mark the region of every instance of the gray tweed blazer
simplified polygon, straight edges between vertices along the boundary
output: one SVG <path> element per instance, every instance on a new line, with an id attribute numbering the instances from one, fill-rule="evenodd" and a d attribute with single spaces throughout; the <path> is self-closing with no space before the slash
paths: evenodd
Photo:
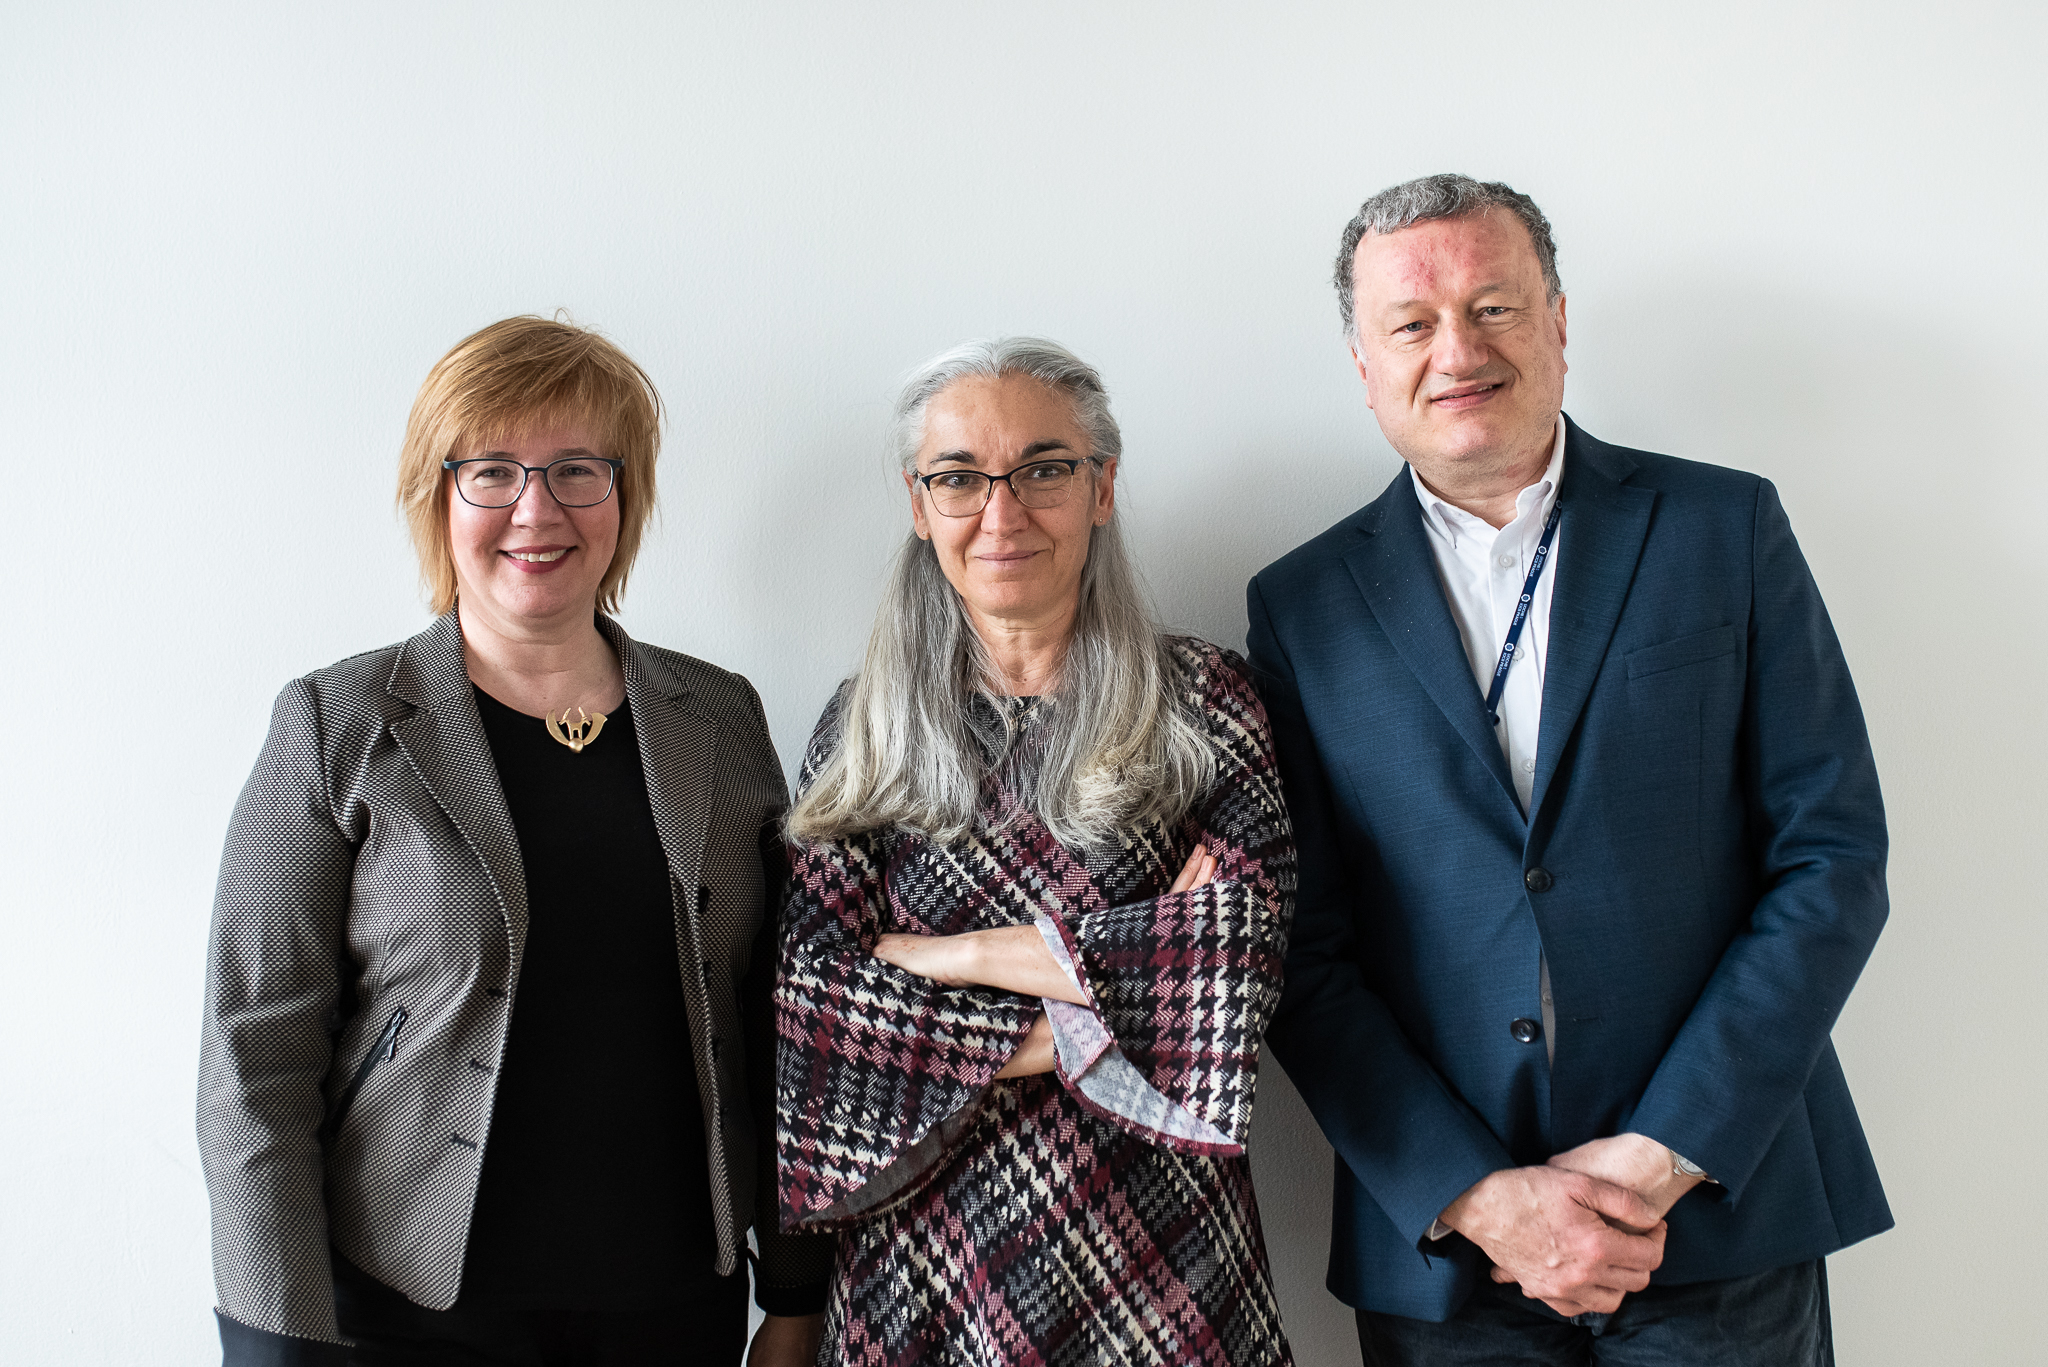
<path id="1" fill-rule="evenodd" d="M 290 683 L 277 700 L 266 745 L 236 807 L 226 845 L 211 928 L 197 1129 L 211 1199 L 215 1279 L 222 1316 L 262 1332 L 337 1343 L 328 1246 L 421 1305 L 444 1309 L 456 1301 L 499 1065 L 518 988 L 527 917 L 522 860 L 466 671 L 458 619 L 452 612 L 403 644 L 357 656 Z M 787 792 L 757 695 L 745 679 L 688 656 L 639 644 L 603 616 L 597 623 L 618 653 L 636 722 L 652 811 L 672 875 L 677 948 L 705 1120 L 721 1273 L 735 1271 L 754 1224 L 764 1285 L 793 1288 L 825 1279 L 831 1243 L 781 1234 L 774 1213 L 771 992 L 782 858 L 777 829 Z"/>

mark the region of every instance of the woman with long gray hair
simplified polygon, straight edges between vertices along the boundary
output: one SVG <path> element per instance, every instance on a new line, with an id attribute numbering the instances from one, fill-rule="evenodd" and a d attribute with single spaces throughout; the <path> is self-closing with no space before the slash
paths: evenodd
<path id="1" fill-rule="evenodd" d="M 1263 711 L 1236 656 L 1199 641 L 1162 635 L 1148 612 L 1114 515 L 1121 440 L 1097 372 L 1049 341 L 1011 339 L 965 344 L 922 367 L 898 399 L 897 435 L 912 524 L 862 662 L 819 721 L 787 827 L 796 852 L 777 990 L 779 1192 L 785 1228 L 841 1230 L 820 1361 L 869 1364 L 1196 1363 L 1249 1367 L 1288 1362 L 1245 1154 L 1261 1032 L 1276 1001 L 1294 886 L 1294 849 Z"/>

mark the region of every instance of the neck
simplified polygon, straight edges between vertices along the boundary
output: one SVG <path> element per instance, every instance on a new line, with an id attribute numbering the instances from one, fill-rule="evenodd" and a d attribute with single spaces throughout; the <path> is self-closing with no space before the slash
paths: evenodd
<path id="1" fill-rule="evenodd" d="M 968 607 L 969 620 L 986 649 L 1003 690 L 1014 696 L 1036 696 L 1054 691 L 1079 604 L 1069 603 L 1059 614 L 1035 618 L 1001 617 L 987 615 Z"/>
<path id="2" fill-rule="evenodd" d="M 1419 460 L 1409 461 L 1423 483 L 1437 498 L 1481 518 L 1496 529 L 1505 528 L 1517 515 L 1517 499 L 1521 491 L 1540 480 L 1549 465 L 1554 450 L 1555 432 L 1553 427 L 1539 444 L 1509 455 L 1457 461 Z"/>
<path id="3" fill-rule="evenodd" d="M 473 682 L 509 706 L 536 716 L 573 707 L 602 711 L 615 709 L 624 697 L 623 673 L 609 644 L 594 625 L 594 604 L 573 613 L 538 621 L 507 617 L 484 607 L 462 606 L 459 617 L 468 672 Z"/>

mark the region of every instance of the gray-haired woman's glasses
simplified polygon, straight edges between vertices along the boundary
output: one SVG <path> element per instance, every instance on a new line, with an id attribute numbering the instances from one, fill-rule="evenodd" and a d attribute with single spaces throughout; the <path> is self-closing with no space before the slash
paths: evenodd
<path id="1" fill-rule="evenodd" d="M 517 504 L 532 474 L 540 473 L 550 494 L 563 507 L 587 507 L 602 503 L 610 494 L 624 460 L 579 456 L 561 458 L 542 467 L 528 467 L 504 457 L 486 457 L 443 461 L 444 469 L 455 472 L 455 488 L 466 503 L 483 508 L 504 508 Z"/>
<path id="2" fill-rule="evenodd" d="M 916 477 L 925 488 L 937 512 L 958 518 L 978 514 L 986 507 L 996 483 L 1006 484 L 1017 501 L 1025 507 L 1044 509 L 1063 505 L 1074 484 L 1077 468 L 1096 459 L 1091 457 L 1076 459 L 1049 459 L 1032 462 L 997 476 L 970 469 L 948 469 Z"/>

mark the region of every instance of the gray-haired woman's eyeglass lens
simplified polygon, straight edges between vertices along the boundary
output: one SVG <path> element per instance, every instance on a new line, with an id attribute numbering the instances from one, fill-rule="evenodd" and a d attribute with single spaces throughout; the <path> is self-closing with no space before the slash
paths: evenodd
<path id="1" fill-rule="evenodd" d="M 994 483 L 1005 483 L 1021 505 L 1041 509 L 1061 506 L 1074 485 L 1077 468 L 1095 458 L 1051 459 L 1032 462 L 995 477 L 972 469 L 950 469 L 919 476 L 939 514 L 957 517 L 979 514 L 991 498 Z"/>
<path id="2" fill-rule="evenodd" d="M 623 460 L 591 457 L 565 457 L 542 467 L 527 467 L 499 456 L 443 461 L 444 469 L 454 471 L 456 489 L 465 502 L 481 508 L 504 508 L 519 502 L 531 474 L 541 474 L 549 493 L 564 507 L 587 507 L 602 503 L 610 494 Z"/>

